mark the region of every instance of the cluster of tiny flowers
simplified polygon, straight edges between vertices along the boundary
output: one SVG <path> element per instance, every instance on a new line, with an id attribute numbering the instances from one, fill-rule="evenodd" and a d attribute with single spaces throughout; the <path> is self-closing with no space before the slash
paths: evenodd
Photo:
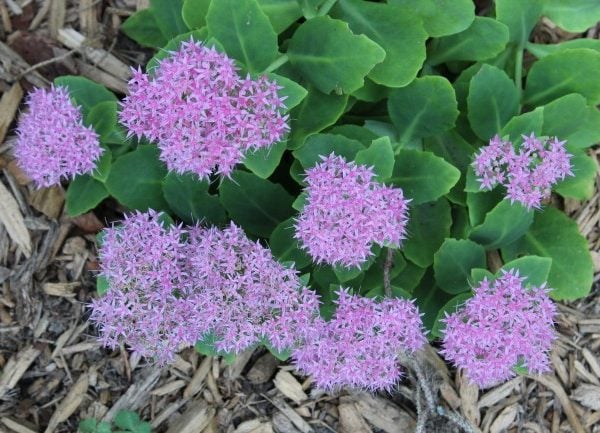
<path id="1" fill-rule="evenodd" d="M 278 96 L 279 85 L 263 77 L 254 80 L 249 77 L 241 78 L 238 74 L 233 60 L 225 55 L 194 41 L 182 43 L 181 48 L 162 61 L 151 76 L 135 69 L 129 84 L 129 95 L 123 100 L 120 121 L 126 126 L 130 135 L 143 136 L 157 142 L 161 152 L 161 158 L 169 169 L 178 173 L 193 172 L 201 178 L 208 178 L 215 170 L 218 174 L 229 175 L 236 164 L 243 159 L 245 152 L 268 147 L 282 139 L 288 131 L 287 117 L 282 114 L 284 107 L 283 98 Z"/>
<path id="2" fill-rule="evenodd" d="M 497 278 L 494 283 L 484 280 L 474 290 L 474 296 L 468 300 L 461 310 L 445 318 L 446 328 L 444 333 L 442 354 L 459 368 L 464 368 L 470 380 L 483 388 L 491 386 L 515 376 L 514 366 L 523 366 L 533 373 L 539 374 L 549 371 L 549 353 L 552 343 L 555 338 L 554 323 L 556 308 L 548 296 L 549 290 L 543 287 L 524 288 L 523 284 L 524 278 L 520 277 L 517 272 L 510 271 Z"/>
<path id="3" fill-rule="evenodd" d="M 195 283 L 203 292 L 202 303 L 197 307 L 201 314 L 200 319 L 206 322 L 216 338 L 216 348 L 221 351 L 238 353 L 256 344 L 264 338 L 268 339 L 271 345 L 280 351 L 293 346 L 305 339 L 304 333 L 309 332 L 318 314 L 319 301 L 315 292 L 303 286 L 295 270 L 284 266 L 275 261 L 270 250 L 248 239 L 241 229 L 232 224 L 223 230 L 212 228 L 196 228 L 190 232 L 190 244 L 191 269 L 194 275 Z"/>
<path id="4" fill-rule="evenodd" d="M 372 254 L 371 249 L 373 242 L 381 245 L 398 246 L 405 237 L 409 199 L 405 199 L 401 189 L 384 185 L 373 180 L 375 174 L 371 168 L 346 161 L 343 157 L 332 154 L 306 172 L 306 203 L 295 224 L 296 232 L 295 236 L 316 262 L 348 267 L 359 266 Z"/>
<path id="5" fill-rule="evenodd" d="M 491 189 L 499 184 L 507 188 L 507 197 L 513 203 L 517 201 L 527 208 L 540 208 L 542 201 L 550 196 L 552 186 L 558 181 L 573 175 L 571 169 L 570 156 L 565 149 L 565 141 L 559 141 L 556 137 L 550 138 L 536 137 L 533 133 L 529 136 L 523 136 L 523 142 L 518 149 L 509 141 L 504 141 L 498 135 L 491 139 L 489 145 L 483 148 L 475 157 L 473 164 L 481 189 Z"/>
<path id="6" fill-rule="evenodd" d="M 92 172 L 96 166 L 95 162 L 103 152 L 100 146 L 98 134 L 90 127 L 83 126 L 80 109 L 72 104 L 67 88 L 53 87 L 48 90 L 42 89 L 36 89 L 29 94 L 27 100 L 28 111 L 21 116 L 17 130 L 18 137 L 14 149 L 14 154 L 19 166 L 28 177 L 32 179 L 36 187 L 41 188 L 60 184 L 62 178 L 72 178 L 78 175 Z"/>
<path id="7" fill-rule="evenodd" d="M 240 228 L 233 225 L 225 229 L 191 227 L 186 230 L 176 226 L 165 228 L 160 221 L 161 214 L 152 211 L 127 217 L 121 226 L 107 230 L 100 250 L 101 274 L 110 284 L 106 294 L 93 302 L 91 319 L 99 325 L 103 344 L 114 349 L 123 341 L 135 352 L 154 359 L 159 364 L 168 363 L 179 350 L 193 345 L 210 334 L 217 338 L 216 348 L 221 351 L 238 353 L 266 338 L 278 351 L 290 347 L 303 339 L 303 329 L 308 333 L 318 314 L 318 299 L 316 294 L 302 285 L 295 270 L 284 267 L 275 261 L 269 250 L 248 239 Z"/>
<path id="8" fill-rule="evenodd" d="M 416 306 L 410 301 L 398 299 L 385 299 L 380 302 L 367 298 L 350 294 L 342 289 L 338 294 L 337 309 L 331 321 L 327 322 L 321 319 L 316 324 L 317 334 L 293 351 L 293 356 L 296 367 L 301 371 L 311 375 L 318 387 L 329 390 L 345 387 L 364 388 L 371 390 L 389 390 L 397 383 L 402 374 L 398 360 L 399 352 L 412 352 L 422 347 L 425 342 L 420 315 Z"/>
<path id="9" fill-rule="evenodd" d="M 196 329 L 200 323 L 196 317 L 192 286 L 189 276 L 185 271 L 186 257 L 182 240 L 185 231 L 176 226 L 165 228 L 160 221 L 160 214 L 150 212 L 134 214 L 126 218 L 121 226 L 107 229 L 99 253 L 101 264 L 101 274 L 109 283 L 109 289 L 105 295 L 93 301 L 91 320 L 99 324 L 102 344 L 113 349 L 122 341 L 126 342 L 133 351 L 145 356 L 155 358 L 157 362 L 163 364 L 171 360 L 180 347 L 194 345 L 203 329 Z"/>

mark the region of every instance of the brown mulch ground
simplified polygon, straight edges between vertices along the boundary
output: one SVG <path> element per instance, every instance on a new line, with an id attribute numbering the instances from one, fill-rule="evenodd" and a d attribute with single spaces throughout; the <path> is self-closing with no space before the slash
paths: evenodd
<path id="1" fill-rule="evenodd" d="M 121 409 L 136 410 L 158 430 L 171 433 L 230 432 L 241 433 L 298 432 L 395 433 L 415 430 L 415 385 L 404 381 L 392 395 L 373 395 L 366 393 L 319 394 L 313 390 L 309 381 L 261 350 L 239 356 L 231 366 L 219 359 L 202 357 L 190 349 L 182 352 L 173 366 L 158 370 L 124 351 L 109 352 L 98 346 L 93 328 L 88 325 L 86 303 L 94 293 L 94 272 L 97 268 L 93 235 L 104 226 L 93 212 L 73 220 L 63 215 L 64 191 L 58 187 L 35 192 L 10 158 L 14 122 L 25 92 L 33 86 L 47 85 L 58 74 L 81 74 L 123 93 L 128 75 L 127 65 L 143 63 L 149 54 L 118 33 L 120 22 L 146 2 L 138 0 L 84 0 L 77 2 L 62 0 L 0 0 L 0 369 L 0 433 L 75 432 L 80 418 L 110 419 Z M 551 356 L 556 371 L 551 375 L 533 378 L 516 378 L 498 387 L 482 392 L 467 384 L 463 377 L 449 370 L 432 349 L 421 355 L 426 382 L 433 393 L 437 413 L 460 413 L 483 432 L 580 433 L 600 432 L 600 290 L 597 285 L 590 296 L 573 303 L 561 303 L 558 324 L 560 338 Z M 600 193 L 585 203 L 566 201 L 564 210 L 573 216 L 588 239 L 600 272 Z M 597 28 L 582 36 L 561 33 L 548 22 L 540 22 L 535 39 L 550 42 L 575 37 L 597 37 Z M 447 423 L 432 422 L 429 431 L 455 431 Z"/>

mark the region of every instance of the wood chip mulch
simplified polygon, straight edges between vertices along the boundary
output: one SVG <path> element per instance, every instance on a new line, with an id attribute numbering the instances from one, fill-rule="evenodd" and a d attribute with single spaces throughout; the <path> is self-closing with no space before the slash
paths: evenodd
<path id="1" fill-rule="evenodd" d="M 64 191 L 58 187 L 35 192 L 9 155 L 14 136 L 12 130 L 25 92 L 33 86 L 45 86 L 57 75 L 72 74 L 87 76 L 122 94 L 129 75 L 128 65 L 144 63 L 149 54 L 117 33 L 122 20 L 139 8 L 148 7 L 144 0 L 42 0 L 0 0 L 0 429 L 0 433 L 75 433 L 79 419 L 93 417 L 110 421 L 120 409 L 136 410 L 157 432 L 180 433 L 294 433 L 298 432 L 395 433 L 413 432 L 416 424 L 414 384 L 404 380 L 392 394 L 378 395 L 353 391 L 332 395 L 314 391 L 310 381 L 262 350 L 241 354 L 231 366 L 219 359 L 200 356 L 191 349 L 182 352 L 173 365 L 159 370 L 123 350 L 113 353 L 98 346 L 95 329 L 86 322 L 89 312 L 86 306 L 95 290 L 94 273 L 98 267 L 94 246 L 95 235 L 110 218 L 90 213 L 71 220 L 63 213 Z M 439 414 L 459 414 L 485 433 L 600 433 L 600 289 L 597 283 L 589 297 L 570 303 L 560 303 L 558 323 L 560 337 L 551 355 L 555 373 L 540 377 L 519 377 L 484 392 L 469 384 L 461 374 L 450 370 L 431 347 L 419 355 L 425 379 Z M 563 205 L 589 241 L 596 268 L 596 282 L 600 277 L 600 192 L 584 203 L 567 200 Z M 561 33 L 547 21 L 540 22 L 535 39 L 554 42 L 573 37 Z M 462 431 L 433 418 L 428 425 L 431 432 Z M 575 37 L 598 37 L 596 28 Z"/>

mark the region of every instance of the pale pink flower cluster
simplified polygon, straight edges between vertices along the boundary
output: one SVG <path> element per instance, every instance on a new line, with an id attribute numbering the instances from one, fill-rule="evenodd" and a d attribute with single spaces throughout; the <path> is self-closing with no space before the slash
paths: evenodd
<path id="1" fill-rule="evenodd" d="M 371 247 L 374 244 L 398 247 L 405 238 L 409 200 L 405 199 L 401 189 L 382 184 L 374 180 L 375 175 L 372 169 L 366 166 L 347 161 L 342 157 L 331 154 L 306 172 L 306 203 L 295 223 L 295 236 L 316 262 L 349 267 L 358 267 L 372 255 Z"/>
<path id="2" fill-rule="evenodd" d="M 316 334 L 294 351 L 293 356 L 296 367 L 301 371 L 311 375 L 318 387 L 329 390 L 343 387 L 364 388 L 371 390 L 389 390 L 398 382 L 402 374 L 398 359 L 400 352 L 409 353 L 418 350 L 425 342 L 422 322 L 417 308 L 411 301 L 400 299 L 385 299 L 380 301 L 350 294 L 345 289 L 338 292 L 337 308 L 332 319 L 328 322 L 321 319 L 316 322 Z"/>
<path id="3" fill-rule="evenodd" d="M 565 141 L 560 141 L 555 137 L 550 138 L 536 137 L 533 133 L 529 136 L 523 136 L 523 143 L 517 148 L 509 141 L 502 140 L 498 135 L 491 139 L 489 145 L 483 147 L 475 157 L 473 164 L 481 189 L 492 189 L 498 184 L 507 188 L 507 197 L 512 203 L 519 202 L 528 209 L 541 207 L 541 201 L 550 197 L 552 185 L 568 176 L 573 176 L 571 169 L 570 157 L 565 148 Z"/>
<path id="4" fill-rule="evenodd" d="M 279 85 L 263 76 L 255 80 L 249 77 L 241 78 L 238 74 L 233 60 L 215 49 L 190 40 L 166 58 L 149 75 L 135 69 L 129 84 L 129 95 L 123 100 L 120 121 L 128 130 L 129 135 L 144 136 L 158 143 L 161 158 L 169 169 L 178 173 L 191 172 L 202 178 L 208 178 L 214 171 L 227 177 L 248 151 L 266 148 L 283 139 L 289 128 L 284 110 L 284 98 L 278 95 Z"/>
<path id="5" fill-rule="evenodd" d="M 308 329 L 318 314 L 318 298 L 314 292 L 303 286 L 295 270 L 286 268 L 275 261 L 270 251 L 256 242 L 250 241 L 241 230 L 233 224 L 225 229 L 191 227 L 185 230 L 177 226 L 165 228 L 160 221 L 161 215 L 152 211 L 146 213 L 138 213 L 126 218 L 121 226 L 107 229 L 100 251 L 101 275 L 108 281 L 109 289 L 105 295 L 92 302 L 92 320 L 100 326 L 102 344 L 113 348 L 123 341 L 137 353 L 153 358 L 160 364 L 168 363 L 178 351 L 210 335 L 216 339 L 216 348 L 221 351 L 238 353 L 266 339 L 274 347 L 280 350 L 292 346 L 303 338 L 302 329 Z"/>
<path id="6" fill-rule="evenodd" d="M 549 289 L 542 287 L 524 287 L 524 278 L 519 276 L 517 271 L 505 272 L 492 283 L 486 279 L 473 289 L 475 293 L 459 311 L 445 318 L 446 327 L 444 333 L 442 354 L 459 368 L 463 368 L 471 381 L 483 388 L 491 386 L 516 376 L 514 367 L 523 366 L 532 373 L 539 374 L 550 371 L 549 351 L 556 336 L 553 325 L 557 309 L 548 296 Z"/>
<path id="7" fill-rule="evenodd" d="M 18 138 L 14 147 L 14 155 L 19 166 L 34 183 L 37 188 L 59 185 L 62 178 L 73 178 L 77 175 L 92 173 L 103 150 L 100 146 L 98 134 L 90 127 L 83 126 L 81 110 L 73 104 L 66 88 L 53 86 L 49 90 L 36 89 L 27 96 L 27 110 L 20 118 L 17 130 Z"/>

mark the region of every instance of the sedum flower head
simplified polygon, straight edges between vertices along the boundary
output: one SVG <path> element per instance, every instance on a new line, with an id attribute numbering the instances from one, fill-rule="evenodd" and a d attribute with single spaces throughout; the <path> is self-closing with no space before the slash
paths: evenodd
<path id="1" fill-rule="evenodd" d="M 14 149 L 14 154 L 19 166 L 33 181 L 37 188 L 47 187 L 60 184 L 62 178 L 72 178 L 78 175 L 92 172 L 95 168 L 95 162 L 103 151 L 100 146 L 98 134 L 91 128 L 83 125 L 81 111 L 71 102 L 67 89 L 53 86 L 48 90 L 39 88 L 31 92 L 27 98 L 28 110 L 21 116 L 17 130 L 18 137 Z"/>
<path id="2" fill-rule="evenodd" d="M 362 388 L 373 390 L 389 389 L 396 384 L 402 374 L 398 361 L 399 351 L 412 352 L 420 348 L 425 342 L 420 315 L 417 308 L 412 302 L 401 299 L 385 299 L 380 302 L 367 298 L 350 294 L 344 290 L 340 290 L 337 302 L 337 310 L 329 323 L 321 319 L 317 322 L 315 335 L 294 351 L 293 356 L 297 368 L 312 376 L 318 387 L 329 390 L 343 387 Z"/>
<path id="3" fill-rule="evenodd" d="M 549 290 L 543 287 L 524 288 L 523 284 L 524 278 L 518 276 L 518 272 L 508 271 L 491 283 L 487 280 L 483 280 L 478 287 L 474 288 L 475 295 L 467 301 L 463 308 L 445 319 L 446 327 L 444 334 L 442 354 L 459 368 L 464 368 L 470 380 L 483 388 L 491 386 L 515 376 L 514 366 L 523 366 L 533 373 L 539 374 L 549 371 L 549 353 L 552 343 L 556 336 L 553 326 L 556 308 L 548 296 Z"/>
<path id="4" fill-rule="evenodd" d="M 513 203 L 517 201 L 529 209 L 534 208 L 540 208 L 542 201 L 550 196 L 552 185 L 568 176 L 573 176 L 571 169 L 570 157 L 565 148 L 565 141 L 560 141 L 555 137 L 550 138 L 536 137 L 533 133 L 529 136 L 523 136 L 523 143 L 517 148 L 509 141 L 502 140 L 498 135 L 491 139 L 489 145 L 481 149 L 475 157 L 473 164 L 481 189 L 492 189 L 498 184 L 507 188 L 507 197 Z"/>
<path id="5" fill-rule="evenodd" d="M 270 250 L 249 239 L 239 227 L 232 224 L 223 230 L 212 228 L 194 228 L 190 234 L 190 247 L 191 267 L 196 285 L 201 288 L 202 294 L 199 298 L 198 310 L 217 341 L 216 348 L 221 351 L 238 353 L 258 343 L 265 338 L 279 351 L 295 346 L 304 339 L 318 315 L 318 297 L 313 291 L 303 286 L 295 270 L 283 266 L 274 259 Z"/>
<path id="6" fill-rule="evenodd" d="M 91 320 L 99 324 L 102 344 L 115 349 L 122 340 L 142 356 L 152 357 L 159 363 L 163 364 L 171 360 L 180 347 L 193 345 L 204 330 L 203 325 L 196 316 L 194 293 L 190 278 L 185 269 L 186 257 L 182 238 L 186 231 L 176 226 L 165 228 L 160 220 L 161 214 L 151 211 L 145 213 L 137 213 L 125 218 L 121 226 L 107 229 L 99 253 L 101 264 L 101 274 L 108 282 L 108 291 L 104 296 L 93 301 Z"/>
<path id="7" fill-rule="evenodd" d="M 405 199 L 401 189 L 384 185 L 375 181 L 372 169 L 366 166 L 348 162 L 343 157 L 332 154 L 328 157 L 321 157 L 323 161 L 306 172 L 306 203 L 295 224 L 296 232 L 295 237 L 300 241 L 300 245 L 318 262 L 348 267 L 359 266 L 372 254 L 371 249 L 372 244 L 399 246 L 405 237 L 409 199 Z"/>
<path id="8" fill-rule="evenodd" d="M 161 152 L 161 158 L 169 169 L 178 173 L 193 172 L 201 178 L 208 178 L 213 171 L 223 175 L 229 175 L 236 164 L 242 161 L 245 152 L 268 147 L 282 139 L 288 130 L 287 117 L 282 114 L 284 98 L 278 96 L 279 85 L 263 77 L 254 80 L 249 77 L 241 78 L 238 74 L 233 60 L 211 48 L 191 40 L 182 44 L 179 50 L 162 60 L 151 76 L 135 69 L 129 84 L 130 93 L 124 100 L 119 120 L 127 127 L 130 135 L 143 136 L 157 142 Z"/>

